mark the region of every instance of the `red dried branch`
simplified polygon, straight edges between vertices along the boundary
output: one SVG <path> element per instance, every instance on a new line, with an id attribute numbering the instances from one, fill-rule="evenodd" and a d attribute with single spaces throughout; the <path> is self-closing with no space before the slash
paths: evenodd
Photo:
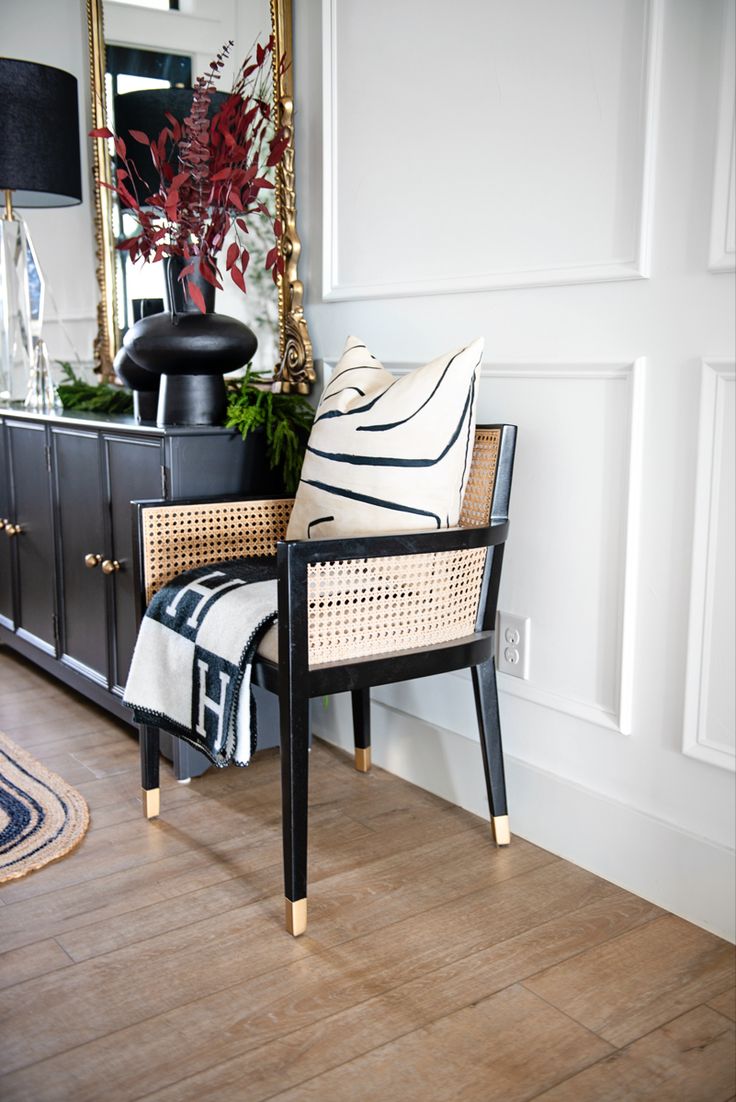
<path id="1" fill-rule="evenodd" d="M 218 258 L 230 228 L 236 227 L 236 239 L 227 250 L 225 270 L 243 293 L 247 292 L 244 275 L 250 256 L 237 233 L 247 234 L 252 217 L 265 218 L 273 229 L 274 243 L 266 259 L 266 268 L 272 270 L 274 279 L 285 269 L 281 247 L 282 225 L 270 215 L 261 193 L 275 188 L 267 173 L 282 161 L 288 141 L 283 131 L 272 132 L 270 90 L 272 86 L 273 38 L 258 44 L 242 63 L 231 92 L 219 110 L 209 117 L 219 75 L 234 43 L 228 42 L 195 83 L 190 114 L 181 121 L 167 111 L 167 124 L 156 137 L 132 130 L 129 137 L 148 148 L 160 180 L 157 191 L 140 199 L 137 191 L 142 179 L 128 156 L 125 141 L 105 127 L 91 132 L 91 136 L 113 139 L 119 166 L 113 187 L 125 208 L 136 217 L 140 231 L 117 245 L 133 259 L 155 264 L 166 256 L 178 256 L 188 260 L 199 257 L 203 277 L 217 287 L 222 287 Z M 191 278 L 195 266 L 188 264 L 181 274 L 191 298 L 202 311 L 205 305 Z"/>

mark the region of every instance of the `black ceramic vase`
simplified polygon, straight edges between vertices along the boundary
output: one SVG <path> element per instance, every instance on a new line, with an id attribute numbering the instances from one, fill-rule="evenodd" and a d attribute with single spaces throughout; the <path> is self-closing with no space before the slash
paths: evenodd
<path id="1" fill-rule="evenodd" d="M 238 369 L 251 361 L 257 347 L 257 337 L 246 325 L 234 318 L 214 313 L 215 288 L 196 273 L 196 282 L 205 301 L 206 313 L 202 313 L 187 296 L 184 284 L 177 277 L 187 261 L 177 257 L 165 259 L 167 312 L 142 318 L 130 328 L 124 337 L 124 348 L 129 357 L 147 371 L 161 376 L 156 420 L 158 425 L 214 425 L 223 424 L 227 402 L 223 374 Z"/>

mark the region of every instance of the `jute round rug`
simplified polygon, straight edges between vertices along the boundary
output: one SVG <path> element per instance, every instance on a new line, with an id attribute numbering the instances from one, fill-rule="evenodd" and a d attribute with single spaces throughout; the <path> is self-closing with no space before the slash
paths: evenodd
<path id="1" fill-rule="evenodd" d="M 84 798 L 60 777 L 47 769 L 0 732 L 0 882 L 20 877 L 64 855 L 76 846 L 85 834 L 89 821 L 89 812 Z"/>

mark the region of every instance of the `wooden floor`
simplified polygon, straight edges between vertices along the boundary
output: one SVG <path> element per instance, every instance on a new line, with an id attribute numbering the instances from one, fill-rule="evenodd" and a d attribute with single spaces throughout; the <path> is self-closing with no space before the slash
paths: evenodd
<path id="1" fill-rule="evenodd" d="M 91 828 L 78 850 L 60 861 L 0 888 L 0 1059 L 3 1101 L 154 1099 L 158 1102 L 255 1102 L 259 1100 L 480 1100 L 725 1102 L 734 1096 L 734 951 L 727 943 L 520 839 L 501 851 L 491 844 L 486 823 L 378 769 L 357 775 L 347 757 L 318 742 L 311 755 L 310 924 L 306 937 L 294 940 L 283 932 L 278 762 L 276 751 L 263 751 L 248 770 L 215 771 L 183 787 L 164 770 L 161 820 L 145 823 L 139 804 L 136 742 L 127 729 L 9 652 L 0 651 L 0 729 L 83 792 L 91 808 Z"/>

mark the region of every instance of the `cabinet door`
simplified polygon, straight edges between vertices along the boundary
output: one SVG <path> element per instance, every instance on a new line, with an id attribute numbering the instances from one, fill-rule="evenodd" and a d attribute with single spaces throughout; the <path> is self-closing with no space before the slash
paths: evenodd
<path id="1" fill-rule="evenodd" d="M 14 499 L 11 517 L 21 530 L 13 539 L 17 552 L 18 599 L 17 604 L 17 633 L 48 653 L 55 655 L 55 563 L 48 450 L 45 425 L 8 420 L 6 429 Z"/>
<path id="2" fill-rule="evenodd" d="M 52 433 L 57 510 L 57 562 L 60 585 L 60 639 L 61 661 L 107 687 L 109 678 L 106 594 L 109 587 L 100 565 L 105 556 L 100 448 L 98 433 L 53 427 Z M 91 568 L 85 564 L 85 556 L 97 556 L 96 565 Z"/>
<path id="3" fill-rule="evenodd" d="M 106 435 L 103 439 L 106 456 L 107 490 L 110 503 L 110 557 L 119 563 L 119 569 L 110 576 L 114 596 L 113 687 L 120 691 L 126 682 L 138 629 L 134 585 L 132 518 L 131 501 L 162 496 L 162 453 L 160 440 Z"/>
<path id="4" fill-rule="evenodd" d="M 11 552 L 12 546 L 12 541 L 5 531 L 4 524 L 0 532 L 0 624 L 12 631 L 14 625 Z M 0 521 L 10 520 L 10 484 L 5 437 L 5 427 L 4 422 L 0 421 Z"/>

